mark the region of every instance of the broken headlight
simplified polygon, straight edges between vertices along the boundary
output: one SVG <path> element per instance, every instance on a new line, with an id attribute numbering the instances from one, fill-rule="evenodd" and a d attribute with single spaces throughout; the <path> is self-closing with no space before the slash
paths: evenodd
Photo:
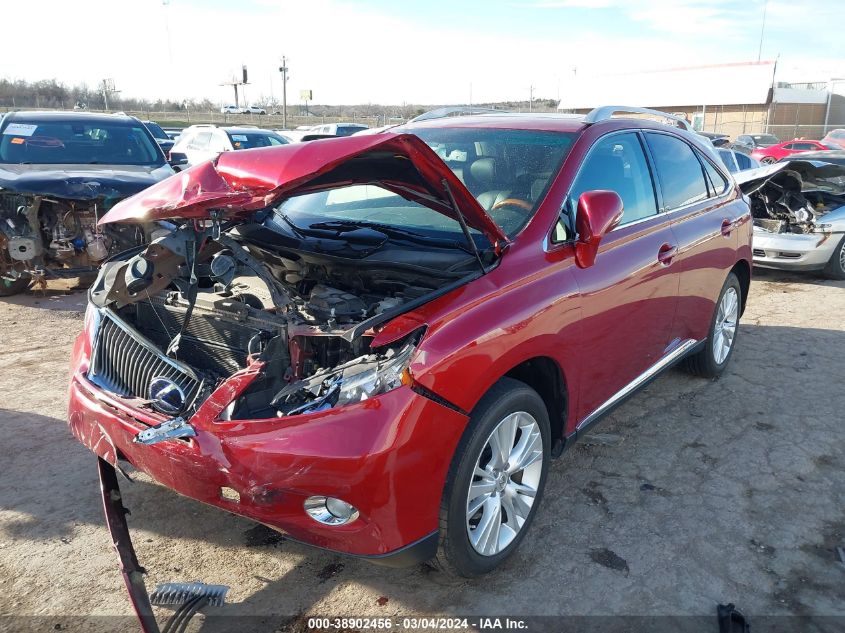
<path id="1" fill-rule="evenodd" d="M 406 373 L 414 346 L 408 345 L 399 351 L 389 350 L 384 359 L 379 359 L 374 363 L 362 363 L 344 370 L 338 382 L 336 405 L 344 405 L 362 401 L 374 396 L 391 390 L 410 382 L 410 378 Z"/>
<path id="2" fill-rule="evenodd" d="M 401 347 L 391 348 L 386 351 L 357 358 L 331 370 L 319 373 L 308 379 L 290 384 L 277 393 L 271 404 L 278 408 L 277 415 L 281 416 L 315 412 L 339 406 L 361 402 L 377 395 L 388 392 L 405 384 L 411 384 L 411 379 L 408 369 L 416 344 L 410 341 Z"/>

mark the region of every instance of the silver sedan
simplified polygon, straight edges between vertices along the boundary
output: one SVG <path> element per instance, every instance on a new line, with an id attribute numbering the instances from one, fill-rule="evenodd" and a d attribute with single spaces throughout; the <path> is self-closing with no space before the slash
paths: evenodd
<path id="1" fill-rule="evenodd" d="M 832 279 L 845 279 L 845 166 L 830 164 L 817 161 L 796 160 L 736 173 L 735 178 L 750 199 L 754 221 L 753 244 L 753 261 L 756 266 L 797 271 L 821 271 Z"/>

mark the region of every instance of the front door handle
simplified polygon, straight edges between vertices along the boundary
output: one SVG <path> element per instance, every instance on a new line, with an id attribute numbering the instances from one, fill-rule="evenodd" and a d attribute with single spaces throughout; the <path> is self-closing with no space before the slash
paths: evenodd
<path id="1" fill-rule="evenodd" d="M 674 257 L 677 253 L 678 249 L 676 245 L 672 245 L 668 243 L 664 243 L 660 248 L 658 252 L 657 258 L 660 263 L 667 266 L 670 265 Z"/>

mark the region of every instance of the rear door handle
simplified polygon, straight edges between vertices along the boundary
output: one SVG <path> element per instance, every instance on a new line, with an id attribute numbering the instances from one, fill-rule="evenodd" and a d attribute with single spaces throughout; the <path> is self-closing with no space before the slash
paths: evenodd
<path id="1" fill-rule="evenodd" d="M 677 253 L 678 249 L 676 245 L 672 245 L 667 243 L 665 243 L 660 247 L 657 258 L 660 263 L 667 266 L 670 265 L 674 257 Z"/>
<path id="2" fill-rule="evenodd" d="M 722 235 L 728 237 L 736 225 L 736 223 L 727 218 L 722 221 L 721 226 L 721 231 Z"/>

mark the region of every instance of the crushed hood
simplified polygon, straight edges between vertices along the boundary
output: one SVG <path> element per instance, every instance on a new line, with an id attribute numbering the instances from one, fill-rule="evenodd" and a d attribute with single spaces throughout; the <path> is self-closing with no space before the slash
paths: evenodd
<path id="1" fill-rule="evenodd" d="M 307 143 L 223 153 L 215 160 L 194 166 L 118 204 L 101 219 L 100 223 L 209 218 L 214 210 L 229 219 L 242 219 L 287 197 L 353 184 L 376 184 L 456 220 L 455 212 L 443 182 L 447 183 L 468 225 L 480 231 L 496 246 L 509 241 L 502 231 L 445 163 L 419 138 L 410 134 L 383 133 L 313 141 Z"/>
<path id="2" fill-rule="evenodd" d="M 100 165 L 44 165 L 22 164 L 0 164 L 0 189 L 23 194 L 42 195 L 74 200 L 113 200 L 127 198 L 162 180 L 174 172 L 168 165 L 158 166 L 147 166 L 125 165 L 116 166 Z"/>
<path id="3" fill-rule="evenodd" d="M 745 194 L 754 193 L 779 174 L 786 170 L 795 172 L 801 177 L 802 185 L 802 190 L 824 190 L 839 196 L 845 194 L 845 166 L 813 160 L 790 160 L 734 173 L 735 180 Z"/>

